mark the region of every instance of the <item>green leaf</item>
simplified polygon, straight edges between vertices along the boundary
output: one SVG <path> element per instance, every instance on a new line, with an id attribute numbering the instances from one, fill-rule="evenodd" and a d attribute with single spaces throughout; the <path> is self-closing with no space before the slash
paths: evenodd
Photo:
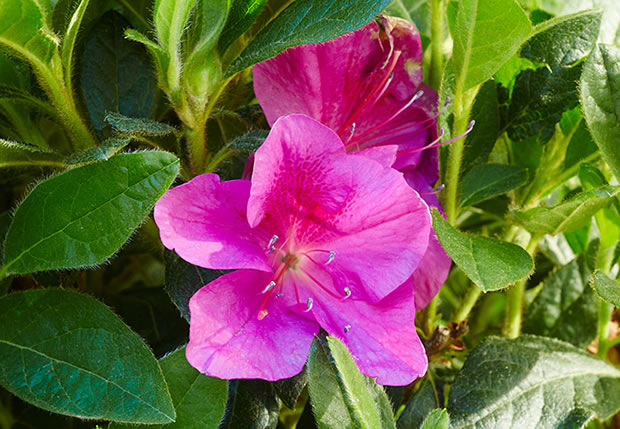
<path id="1" fill-rule="evenodd" d="M 256 429 L 275 429 L 278 425 L 280 409 L 279 403 L 272 386 L 268 381 L 258 380 L 231 380 L 228 384 L 228 398 L 224 415 L 218 429 L 235 429 L 239 428 Z"/>
<path id="2" fill-rule="evenodd" d="M 425 0 L 392 0 L 384 11 L 387 15 L 399 17 L 406 20 L 414 23 L 421 34 L 428 36 L 431 34 L 431 3 Z"/>
<path id="3" fill-rule="evenodd" d="M 346 33 L 353 31 L 362 26 L 375 16 L 388 4 L 389 0 L 342 0 L 335 2 L 318 2 L 311 0 L 296 0 L 259 32 L 237 59 L 232 63 L 226 73 L 228 77 L 252 65 L 270 58 L 288 48 L 295 46 L 326 41 Z"/>
<path id="4" fill-rule="evenodd" d="M 470 206 L 505 193 L 522 185 L 527 182 L 528 178 L 527 170 L 515 166 L 495 164 L 483 164 L 472 168 L 462 179 L 460 200 L 463 207 Z"/>
<path id="5" fill-rule="evenodd" d="M 560 66 L 570 66 L 587 56 L 596 42 L 598 37 L 602 14 L 601 10 L 589 11 L 556 18 L 544 22 L 535 27 L 533 35 L 521 50 L 521 56 L 529 59 L 534 62 L 545 63 L 552 68 Z"/>
<path id="6" fill-rule="evenodd" d="M 605 186 L 600 188 L 580 193 L 566 201 L 552 207 L 538 207 L 526 210 L 519 210 L 512 212 L 512 219 L 523 226 L 529 231 L 550 234 L 575 231 L 590 221 L 592 216 L 601 209 L 608 206 L 620 191 L 620 187 L 616 186 Z"/>
<path id="7" fill-rule="evenodd" d="M 189 307 L 189 301 L 193 294 L 201 288 L 225 273 L 225 271 L 219 270 L 211 270 L 193 265 L 183 260 L 173 251 L 166 250 L 164 256 L 166 268 L 165 273 L 165 281 L 164 288 L 174 304 L 179 310 L 184 318 L 189 322 L 190 318 Z"/>
<path id="8" fill-rule="evenodd" d="M 620 371 L 600 359 L 567 343 L 553 339 L 526 335 L 513 340 L 492 337 L 484 340 L 469 356 L 451 388 L 447 409 L 450 415 L 451 429 L 521 429 L 525 428 L 548 429 L 580 427 L 594 414 L 601 419 L 608 418 L 620 409 Z"/>
<path id="9" fill-rule="evenodd" d="M 106 140 L 100 145 L 92 148 L 87 149 L 72 156 L 65 161 L 69 164 L 84 164 L 103 160 L 107 160 L 120 151 L 131 142 L 131 137 L 125 136 L 116 136 L 118 137 L 113 137 Z"/>
<path id="10" fill-rule="evenodd" d="M 107 161 L 94 163 L 71 170 L 40 183 L 33 190 L 18 208 L 6 238 L 4 273 L 26 273 L 45 270 L 90 266 L 103 262 L 115 253 L 125 242 L 133 231 L 143 220 L 177 175 L 179 170 L 179 160 L 173 155 L 163 152 L 144 152 L 118 155 Z"/>
<path id="11" fill-rule="evenodd" d="M 437 210 L 433 208 L 433 227 L 441 244 L 446 252 L 465 274 L 485 292 L 501 289 L 506 287 L 510 284 L 528 276 L 533 268 L 532 258 L 522 247 L 513 244 L 480 236 L 470 236 L 460 232 L 450 225 Z"/>
<path id="12" fill-rule="evenodd" d="M 204 57 L 210 52 L 217 42 L 220 35 L 227 21 L 231 0 L 201 0 L 198 5 L 195 15 L 192 20 L 198 31 L 193 31 L 192 50 L 186 62 L 186 67 L 193 68 L 192 63 L 196 61 L 204 61 Z"/>
<path id="13" fill-rule="evenodd" d="M 108 112 L 105 116 L 104 121 L 120 133 L 138 136 L 162 136 L 170 134 L 174 132 L 175 128 L 167 124 L 159 122 L 146 118 L 131 118 L 115 112 Z"/>
<path id="14" fill-rule="evenodd" d="M 589 156 L 597 151 L 597 146 L 594 142 L 584 120 L 581 120 L 570 141 L 567 148 L 563 168 L 566 169 L 581 162 Z"/>
<path id="15" fill-rule="evenodd" d="M 596 271 L 593 275 L 591 281 L 593 287 L 599 297 L 607 302 L 612 304 L 616 307 L 620 308 L 620 283 L 617 281 L 610 278 L 601 271 Z"/>
<path id="16" fill-rule="evenodd" d="M 117 112 L 126 116 L 144 118 L 150 117 L 155 106 L 156 83 L 150 61 L 143 47 L 125 39 L 123 35 L 124 30 L 129 24 L 123 16 L 113 10 L 104 15 L 86 37 L 81 70 L 81 91 L 91 120 L 95 129 L 101 134 L 105 126 L 104 118 L 108 112 Z"/>
<path id="17" fill-rule="evenodd" d="M 432 412 L 424 421 L 420 429 L 448 429 L 450 422 L 448 412 L 444 409 L 437 409 Z"/>
<path id="18" fill-rule="evenodd" d="M 74 49 L 80 27 L 90 0 L 80 0 L 72 16 L 62 42 L 62 50 L 61 52 L 62 64 L 65 71 L 65 81 L 71 88 L 73 64 Z"/>
<path id="19" fill-rule="evenodd" d="M 533 137 L 542 143 L 546 143 L 554 134 L 556 125 L 561 119 L 563 112 L 572 109 L 578 104 L 577 89 L 577 82 L 581 73 L 581 64 L 573 67 L 558 67 L 550 70 L 545 67 L 534 70 L 528 69 L 520 73 L 517 77 L 507 114 L 508 119 L 507 131 L 510 138 L 515 141 L 520 141 Z"/>
<path id="20" fill-rule="evenodd" d="M 489 79 L 507 61 L 512 57 L 529 35 L 531 31 L 531 24 L 527 16 L 520 6 L 513 0 L 463 0 L 459 5 L 456 20 L 455 30 L 452 35 L 454 41 L 453 58 L 456 69 L 460 71 L 458 80 L 463 91 L 482 83 Z"/>
<path id="21" fill-rule="evenodd" d="M 42 10 L 35 0 L 12 0 L 0 2 L 0 48 L 4 47 L 25 58 L 31 63 L 35 63 L 40 67 L 47 67 L 47 63 L 52 57 L 57 47 L 57 41 L 47 29 L 45 22 L 45 17 Z"/>
<path id="22" fill-rule="evenodd" d="M 320 429 L 341 427 L 346 428 L 354 427 L 366 429 L 395 428 L 391 406 L 384 389 L 373 380 L 361 374 L 345 346 L 337 338 L 316 336 L 312 344 L 308 361 L 309 391 L 316 420 Z"/>
<path id="23" fill-rule="evenodd" d="M 180 48 L 179 45 L 186 27 L 192 10 L 199 0 L 156 0 L 153 10 L 153 16 L 157 37 L 163 47 L 169 54 L 178 52 Z"/>
<path id="24" fill-rule="evenodd" d="M 427 379 L 422 382 L 422 383 L 418 390 L 413 395 L 398 420 L 397 425 L 398 429 L 402 429 L 419 428 L 432 411 L 437 408 L 437 401 L 432 383 Z"/>
<path id="25" fill-rule="evenodd" d="M 541 291 L 529 307 L 523 322 L 523 332 L 557 338 L 570 343 L 582 349 L 590 344 L 597 334 L 598 304 L 593 291 L 588 282 L 592 271 L 583 254 L 554 272 L 544 281 Z"/>
<path id="26" fill-rule="evenodd" d="M 175 429 L 200 429 L 217 428 L 224 412 L 227 395 L 227 382 L 218 378 L 210 377 L 200 373 L 190 365 L 185 357 L 185 346 L 160 359 L 160 365 L 167 383 L 176 413 L 176 422 L 164 425 L 148 426 L 153 429 Z M 133 427 L 124 424 L 111 424 L 108 429 L 126 428 Z"/>
<path id="27" fill-rule="evenodd" d="M 220 53 L 224 53 L 230 45 L 244 33 L 251 26 L 265 6 L 267 0 L 232 0 L 231 6 L 227 20 L 218 42 L 218 49 Z"/>
<path id="28" fill-rule="evenodd" d="M 295 408 L 295 405 L 300 395 L 307 385 L 308 379 L 306 368 L 305 368 L 297 375 L 287 379 L 278 380 L 272 384 L 275 392 L 285 406 L 292 410 Z"/>
<path id="29" fill-rule="evenodd" d="M 51 152 L 44 151 L 35 146 L 23 143 L 14 142 L 6 140 L 0 139 L 0 168 L 20 167 L 31 166 L 38 166 L 60 168 L 67 167 L 61 155 Z"/>
<path id="30" fill-rule="evenodd" d="M 82 417 L 136 423 L 169 423 L 175 420 L 175 411 L 160 367 L 146 344 L 103 304 L 93 298 L 66 290 L 54 288 L 15 293 L 0 298 L 0 323 L 6 328 L 0 331 L 0 383 L 13 394 L 41 408 L 58 413 Z"/>
<path id="31" fill-rule="evenodd" d="M 587 60 L 581 77 L 580 96 L 585 117 L 589 128 L 596 143 L 600 149 L 605 160 L 616 177 L 620 178 L 620 134 L 620 105 L 618 101 L 620 97 L 620 48 L 601 44 L 596 46 Z"/>

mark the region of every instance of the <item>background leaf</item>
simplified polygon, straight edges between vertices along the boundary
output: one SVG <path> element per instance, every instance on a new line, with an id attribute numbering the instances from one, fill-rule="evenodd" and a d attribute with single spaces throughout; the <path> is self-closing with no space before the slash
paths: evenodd
<path id="1" fill-rule="evenodd" d="M 616 307 L 620 308 L 620 283 L 617 281 L 610 278 L 600 271 L 596 271 L 592 278 L 592 285 L 598 296 L 607 302 L 611 303 Z"/>
<path id="2" fill-rule="evenodd" d="M 400 416 L 397 422 L 398 429 L 402 429 L 419 428 L 431 412 L 437 408 L 437 401 L 435 397 L 434 389 L 432 383 L 427 379 L 422 381 L 421 385 L 408 402 L 406 407 Z"/>
<path id="3" fill-rule="evenodd" d="M 420 429 L 448 429 L 449 425 L 449 415 L 445 409 L 438 409 L 431 412 L 424 421 Z"/>
<path id="4" fill-rule="evenodd" d="M 167 124 L 151 120 L 147 118 L 131 118 L 115 112 L 108 112 L 104 119 L 106 123 L 111 125 L 118 133 L 140 136 L 163 136 L 174 132 L 175 128 Z"/>
<path id="5" fill-rule="evenodd" d="M 52 152 L 44 151 L 37 147 L 32 145 L 5 140 L 0 138 L 0 168 L 20 167 L 31 166 L 44 166 L 61 168 L 65 166 L 62 156 Z"/>
<path id="6" fill-rule="evenodd" d="M 473 168 L 462 178 L 460 200 L 463 207 L 470 206 L 505 193 L 522 185 L 527 182 L 528 176 L 527 171 L 521 168 L 509 165 L 491 164 L 483 164 Z"/>
<path id="7" fill-rule="evenodd" d="M 232 0 L 231 6 L 226 23 L 218 41 L 218 50 L 223 54 L 230 45 L 246 31 L 256 19 L 266 4 L 267 0 Z"/>
<path id="8" fill-rule="evenodd" d="M 581 427 L 593 414 L 604 420 L 620 409 L 620 371 L 594 356 L 567 343 L 543 337 L 523 336 L 513 340 L 492 337 L 486 339 L 470 354 L 450 390 L 448 406 L 452 429 L 474 428 L 479 429 L 520 429 L 524 428 L 553 429 L 560 427 Z"/>
<path id="9" fill-rule="evenodd" d="M 160 368 L 148 347 L 116 316 L 103 304 L 87 296 L 61 289 L 45 289 L 10 294 L 0 299 L 0 322 L 4 328 L 0 333 L 0 384 L 19 397 L 49 411 L 76 416 L 137 423 L 167 423 L 174 420 L 175 412 Z"/>
<path id="10" fill-rule="evenodd" d="M 586 63 L 581 79 L 580 95 L 584 113 L 588 126 L 605 160 L 616 177 L 620 178 L 620 134 L 620 106 L 617 101 L 620 97 L 620 48 L 602 44 L 596 46 Z"/>
<path id="11" fill-rule="evenodd" d="M 465 274 L 485 292 L 505 288 L 511 283 L 527 277 L 533 269 L 533 263 L 529 254 L 522 248 L 516 245 L 480 236 L 470 236 L 460 232 L 448 224 L 435 208 L 433 214 L 433 227 L 441 244 L 446 252 Z"/>
<path id="12" fill-rule="evenodd" d="M 395 428 L 391 406 L 384 390 L 373 380 L 361 374 L 346 348 L 338 339 L 331 337 L 315 337 L 310 352 L 308 363 L 309 390 L 315 416 L 319 428 L 356 427 L 367 429 L 382 428 Z"/>
<path id="13" fill-rule="evenodd" d="M 232 64 L 226 72 L 229 76 L 259 62 L 266 60 L 291 47 L 304 44 L 323 42 L 352 31 L 364 25 L 380 12 L 389 2 L 389 0 L 342 0 L 335 2 L 318 2 L 311 0 L 296 0 L 259 32 L 254 39 Z"/>
<path id="14" fill-rule="evenodd" d="M 10 273 L 26 273 L 51 269 L 70 268 L 93 265 L 103 262 L 121 247 L 135 228 L 140 224 L 177 175 L 179 170 L 179 161 L 175 156 L 164 152 L 143 152 L 118 155 L 105 162 L 99 162 L 74 169 L 40 183 L 28 196 L 18 208 L 6 238 L 4 270 Z"/>
<path id="15" fill-rule="evenodd" d="M 228 384 L 228 398 L 224 415 L 218 429 L 235 429 L 239 428 L 256 429 L 275 429 L 278 423 L 278 417 L 280 409 L 279 403 L 272 386 L 269 382 L 262 380 L 231 380 Z"/>

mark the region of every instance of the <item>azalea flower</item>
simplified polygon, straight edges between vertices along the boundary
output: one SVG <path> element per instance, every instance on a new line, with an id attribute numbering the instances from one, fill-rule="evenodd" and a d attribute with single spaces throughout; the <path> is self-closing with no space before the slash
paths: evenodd
<path id="1" fill-rule="evenodd" d="M 322 328 L 345 343 L 362 372 L 383 384 L 404 385 L 425 373 L 427 364 L 426 354 L 414 327 L 415 299 L 411 286 L 400 287 L 417 268 L 426 251 L 431 221 L 428 207 L 399 172 L 365 156 L 347 154 L 341 139 L 331 129 L 304 115 L 290 115 L 276 120 L 266 140 L 256 153 L 252 179 L 221 182 L 216 174 L 205 174 L 168 191 L 155 207 L 155 217 L 164 245 L 192 264 L 213 269 L 239 269 L 222 276 L 200 289 L 190 300 L 190 339 L 186 353 L 188 361 L 203 373 L 225 379 L 252 378 L 275 380 L 290 377 L 302 371 L 314 336 Z"/>
<path id="2" fill-rule="evenodd" d="M 437 146 L 450 142 L 440 142 L 441 135 L 437 135 L 437 93 L 422 81 L 422 47 L 419 34 L 413 24 L 401 19 L 383 16 L 357 30 L 327 42 L 290 48 L 272 59 L 253 66 L 255 93 L 269 123 L 273 124 L 280 116 L 295 113 L 307 114 L 336 131 L 350 153 L 360 153 L 405 172 L 408 181 L 431 205 L 441 209 L 432 185 L 439 179 Z M 451 262 L 431 229 L 428 252 L 419 268 L 408 281 L 416 289 L 416 308 L 424 308 L 437 293 L 447 278 Z"/>

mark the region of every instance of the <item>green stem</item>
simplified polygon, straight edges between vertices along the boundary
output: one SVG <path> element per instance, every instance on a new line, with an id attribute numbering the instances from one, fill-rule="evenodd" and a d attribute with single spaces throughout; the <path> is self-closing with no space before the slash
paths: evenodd
<path id="1" fill-rule="evenodd" d="M 443 0 L 431 0 L 431 7 L 432 18 L 431 25 L 431 50 L 430 73 L 430 84 L 434 89 L 439 90 L 443 73 L 443 55 L 442 48 L 445 37 L 444 32 L 444 23 L 445 9 Z"/>
<path id="2" fill-rule="evenodd" d="M 506 292 L 506 315 L 504 332 L 504 336 L 511 339 L 517 338 L 520 335 L 524 300 L 527 278 L 520 280 Z M 538 246 L 539 236 L 537 235 L 532 235 L 526 249 L 533 260 Z"/>
<path id="3" fill-rule="evenodd" d="M 432 333 L 434 328 L 437 314 L 438 304 L 438 295 L 436 295 L 431 301 L 428 305 L 425 310 L 424 317 L 424 331 L 427 337 Z"/>
<path id="4" fill-rule="evenodd" d="M 470 287 L 462 301 L 461 305 L 453 317 L 453 322 L 460 322 L 467 319 L 469 315 L 474 307 L 482 292 L 480 288 L 476 284 L 472 283 Z"/>
<path id="5" fill-rule="evenodd" d="M 598 332 L 598 356 L 604 360 L 611 345 L 609 338 L 609 321 L 612 313 L 611 309 L 612 309 L 611 305 L 599 298 Z"/>

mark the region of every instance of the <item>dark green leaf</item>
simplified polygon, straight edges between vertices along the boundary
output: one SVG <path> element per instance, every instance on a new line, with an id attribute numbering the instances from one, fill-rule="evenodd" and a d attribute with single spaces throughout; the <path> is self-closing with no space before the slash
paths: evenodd
<path id="1" fill-rule="evenodd" d="M 92 148 L 87 149 L 72 156 L 65 161 L 69 164 L 81 164 L 90 163 L 96 161 L 107 160 L 117 153 L 131 142 L 131 137 L 125 136 L 116 136 L 118 137 L 113 137 L 106 140 L 100 145 Z"/>
<path id="2" fill-rule="evenodd" d="M 270 58 L 290 47 L 305 44 L 323 42 L 352 31 L 364 25 L 381 11 L 388 4 L 389 0 L 347 0 L 318 2 L 311 0 L 297 0 L 290 5 L 264 28 L 256 36 L 248 46 L 232 64 L 226 72 L 229 76 L 252 65 Z"/>
<path id="3" fill-rule="evenodd" d="M 592 154 L 597 151 L 597 147 L 593 140 L 591 135 L 587 128 L 585 121 L 581 120 L 570 141 L 566 150 L 564 165 L 564 170 L 582 161 Z"/>
<path id="4" fill-rule="evenodd" d="M 307 386 L 308 378 L 306 367 L 297 375 L 290 378 L 277 381 L 272 384 L 277 395 L 284 404 L 284 405 L 290 409 L 294 409 L 297 401 L 304 388 Z"/>
<path id="5" fill-rule="evenodd" d="M 448 412 L 444 409 L 437 409 L 432 412 L 424 421 L 420 429 L 448 429 L 450 422 Z"/>
<path id="6" fill-rule="evenodd" d="M 280 410 L 280 405 L 271 384 L 263 380 L 233 380 L 228 383 L 228 398 L 223 418 L 217 429 L 236 429 L 240 428 L 249 429 L 275 429 L 278 423 L 278 418 Z"/>
<path id="7" fill-rule="evenodd" d="M 419 388 L 410 399 L 405 409 L 399 418 L 397 424 L 398 429 L 404 429 L 419 428 L 430 413 L 438 406 L 432 383 L 428 380 L 424 380 Z"/>
<path id="8" fill-rule="evenodd" d="M 596 271 L 591 279 L 592 285 L 598 296 L 607 302 L 611 303 L 616 307 L 620 308 L 620 283 L 617 281 L 610 278 L 600 271 Z"/>
<path id="9" fill-rule="evenodd" d="M 533 263 L 529 254 L 522 248 L 513 244 L 480 236 L 470 236 L 460 232 L 450 225 L 435 208 L 433 214 L 433 227 L 443 248 L 464 273 L 485 292 L 501 289 L 516 281 L 527 277 L 533 269 Z"/>
<path id="10" fill-rule="evenodd" d="M 315 415 L 319 428 L 347 428 L 354 427 L 366 429 L 395 428 L 391 406 L 384 390 L 373 380 L 361 374 L 346 348 L 338 339 L 331 337 L 321 337 L 317 336 L 313 342 L 308 361 L 309 391 Z"/>
<path id="11" fill-rule="evenodd" d="M 534 428 L 539 429 L 580 428 L 593 414 L 602 419 L 608 418 L 620 409 L 620 371 L 598 358 L 567 343 L 545 337 L 523 336 L 513 340 L 494 338 L 485 339 L 470 355 L 450 391 L 448 406 L 452 429 L 513 429 Z"/>
<path id="12" fill-rule="evenodd" d="M 227 395 L 227 381 L 201 374 L 188 363 L 185 357 L 185 346 L 160 359 L 160 365 L 169 388 L 176 412 L 176 422 L 165 425 L 148 426 L 153 429 L 175 429 L 213 429 L 217 428 L 224 412 Z M 132 426 L 121 424 L 113 424 L 107 429 L 128 428 Z"/>
<path id="13" fill-rule="evenodd" d="M 62 168 L 66 166 L 61 155 L 51 152 L 44 151 L 37 147 L 32 145 L 4 140 L 0 138 L 0 168 L 38 166 Z"/>
<path id="14" fill-rule="evenodd" d="M 104 305 L 91 297 L 60 289 L 45 289 L 10 294 L 0 299 L 0 322 L 4 328 L 0 333 L 0 384 L 19 397 L 41 408 L 58 413 L 83 417 L 138 423 L 169 423 L 175 420 L 174 408 L 160 368 L 148 347 L 116 316 Z"/>
<path id="15" fill-rule="evenodd" d="M 560 66 L 570 66 L 588 55 L 597 40 L 601 21 L 602 10 L 582 12 L 549 20 L 535 27 L 533 35 L 521 50 L 521 55 L 535 62 L 548 64 L 552 68 Z"/>
<path id="16" fill-rule="evenodd" d="M 6 239 L 5 248 L 4 273 L 26 273 L 45 270 L 89 266 L 103 262 L 111 256 L 123 245 L 133 231 L 143 220 L 177 175 L 179 170 L 179 160 L 173 155 L 163 152 L 144 152 L 118 155 L 107 161 L 99 162 L 74 169 L 40 183 L 28 196 L 17 210 Z"/>
<path id="17" fill-rule="evenodd" d="M 246 31 L 256 19 L 266 4 L 266 0 L 232 0 L 231 6 L 227 20 L 218 42 L 218 50 L 223 54 L 230 45 Z"/>
<path id="18" fill-rule="evenodd" d="M 544 282 L 541 291 L 529 307 L 523 322 L 523 332 L 552 337 L 569 342 L 578 347 L 585 348 L 597 335 L 598 304 L 592 289 L 588 283 L 591 272 L 583 254 L 577 259 L 572 261 L 550 275 Z"/>
<path id="19" fill-rule="evenodd" d="M 454 31 L 452 35 L 454 41 L 453 54 L 453 60 L 456 68 L 460 74 L 458 78 L 462 90 L 466 90 L 488 80 L 504 63 L 510 59 L 529 35 L 531 31 L 531 24 L 527 16 L 518 4 L 513 0 L 463 0 L 459 4 Z"/>
<path id="20" fill-rule="evenodd" d="M 145 118 L 131 118 L 118 113 L 108 112 L 105 116 L 104 121 L 114 127 L 119 133 L 140 136 L 163 136 L 174 132 L 175 128 L 167 124 L 155 121 Z"/>
<path id="21" fill-rule="evenodd" d="M 577 82 L 581 73 L 582 66 L 578 65 L 570 68 L 560 67 L 550 70 L 545 67 L 534 70 L 525 70 L 518 75 L 513 92 L 513 96 L 507 112 L 508 122 L 508 135 L 512 140 L 519 141 L 534 137 L 542 143 L 546 143 L 553 135 L 555 131 L 555 126 L 560 120 L 564 111 L 574 108 L 578 104 L 577 91 Z"/>
<path id="22" fill-rule="evenodd" d="M 124 29 L 130 25 L 123 16 L 112 10 L 104 15 L 86 37 L 81 70 L 81 90 L 91 120 L 95 129 L 101 133 L 105 125 L 104 119 L 108 112 L 117 112 L 130 117 L 149 118 L 154 110 L 156 85 L 150 59 L 143 47 L 124 38 Z"/>
<path id="23" fill-rule="evenodd" d="M 620 48 L 602 44 L 596 46 L 586 63 L 581 79 L 580 95 L 584 113 L 588 126 L 596 143 L 599 147 L 605 160 L 616 177 L 620 178 L 620 122 L 620 72 Z"/>
<path id="24" fill-rule="evenodd" d="M 522 185 L 527 182 L 528 176 L 527 171 L 521 168 L 509 165 L 491 164 L 483 164 L 472 168 L 463 178 L 460 198 L 462 207 L 470 206 L 505 193 Z"/>
<path id="25" fill-rule="evenodd" d="M 538 207 L 521 211 L 513 211 L 512 216 L 513 220 L 525 227 L 528 231 L 552 234 L 575 231 L 590 221 L 592 216 L 601 209 L 608 206 L 620 191 L 620 187 L 608 186 L 603 187 L 581 193 L 564 202 L 552 207 Z"/>
<path id="26" fill-rule="evenodd" d="M 499 133 L 500 121 L 498 101 L 496 86 L 495 81 L 489 81 L 481 87 L 474 104 L 472 110 L 471 118 L 477 122 L 465 141 L 461 170 L 462 175 L 466 174 L 470 169 L 476 165 L 486 163 L 491 152 L 494 146 Z"/>
<path id="27" fill-rule="evenodd" d="M 172 301 L 179 310 L 184 318 L 189 322 L 190 318 L 189 307 L 189 300 L 197 290 L 214 280 L 225 273 L 225 271 L 219 270 L 211 270 L 196 266 L 189 263 L 180 258 L 175 252 L 166 250 L 165 257 L 166 270 L 164 287 Z"/>

